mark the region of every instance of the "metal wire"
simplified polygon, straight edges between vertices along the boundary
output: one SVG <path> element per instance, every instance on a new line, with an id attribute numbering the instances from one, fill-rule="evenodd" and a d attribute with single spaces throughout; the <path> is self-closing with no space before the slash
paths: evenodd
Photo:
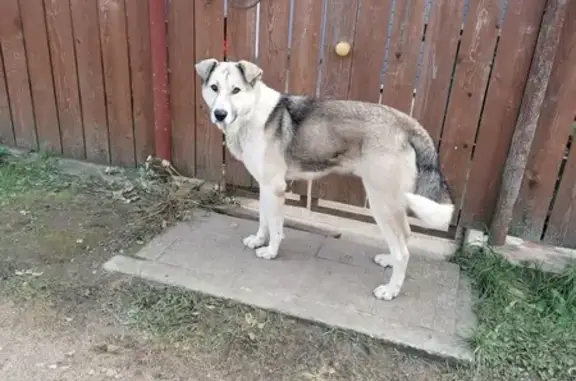
<path id="1" fill-rule="evenodd" d="M 260 3 L 261 0 L 255 0 L 247 5 L 240 5 L 236 3 L 241 2 L 243 1 L 241 0 L 228 0 L 228 6 L 232 8 L 243 9 L 248 9 L 252 8 L 256 6 Z"/>

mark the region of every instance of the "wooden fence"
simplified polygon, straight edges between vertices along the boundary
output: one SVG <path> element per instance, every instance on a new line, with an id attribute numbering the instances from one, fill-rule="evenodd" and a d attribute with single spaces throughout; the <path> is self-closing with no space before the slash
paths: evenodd
<path id="1" fill-rule="evenodd" d="M 556 0 L 167 0 L 167 39 L 172 140 L 172 161 L 184 174 L 219 181 L 225 168 L 226 183 L 248 189 L 255 185 L 242 166 L 223 149 L 221 133 L 209 122 L 207 109 L 201 100 L 193 63 L 205 57 L 234 60 L 242 58 L 256 61 L 264 70 L 264 80 L 276 89 L 331 98 L 346 98 L 385 103 L 412 114 L 423 123 L 438 144 L 443 169 L 460 209 L 454 224 L 483 227 L 490 223 L 500 186 L 502 171 L 511 142 L 546 4 Z M 0 79 L 0 143 L 50 151 L 79 159 L 130 166 L 143 162 L 148 154 L 154 154 L 154 125 L 148 0 L 2 0 L 0 31 L 2 75 Z M 574 0 L 567 0 L 568 11 L 520 196 L 516 206 L 512 225 L 515 235 L 576 248 L 576 190 L 576 148 L 571 150 L 576 76 Z M 364 207 L 367 201 L 359 180 L 352 177 L 333 176 L 313 183 L 311 197 Z M 333 51 L 339 41 L 351 43 L 351 55 L 342 58 Z M 308 197 L 306 184 L 295 183 L 292 192 Z"/>

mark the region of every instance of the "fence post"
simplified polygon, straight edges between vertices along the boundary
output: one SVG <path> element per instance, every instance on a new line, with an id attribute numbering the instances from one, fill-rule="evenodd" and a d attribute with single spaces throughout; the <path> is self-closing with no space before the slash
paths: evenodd
<path id="1" fill-rule="evenodd" d="M 150 34 L 152 69 L 152 77 L 154 106 L 155 146 L 155 156 L 162 159 L 171 160 L 171 138 L 168 82 L 166 24 L 167 6 L 165 0 L 149 0 L 149 12 Z"/>
<path id="2" fill-rule="evenodd" d="M 548 0 L 538 37 L 537 44 L 532 59 L 531 66 L 509 152 L 505 164 L 495 212 L 492 219 L 489 232 L 490 243 L 494 245 L 504 245 L 513 215 L 514 207 L 520 191 L 531 148 L 534 138 L 542 106 L 558 48 L 561 33 L 564 23 L 567 7 L 576 5 L 573 0 Z"/>

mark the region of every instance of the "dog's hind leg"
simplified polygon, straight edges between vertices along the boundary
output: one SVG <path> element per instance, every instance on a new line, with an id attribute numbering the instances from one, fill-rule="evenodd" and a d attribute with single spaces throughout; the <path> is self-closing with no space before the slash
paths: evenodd
<path id="1" fill-rule="evenodd" d="M 392 267 L 392 275 L 389 283 L 385 285 L 380 285 L 374 289 L 373 294 L 377 299 L 391 300 L 398 295 L 403 285 L 409 259 L 409 253 L 406 242 L 409 234 L 409 226 L 405 208 L 400 195 L 398 198 L 388 198 L 391 194 L 387 190 L 380 187 L 363 179 L 367 195 L 370 201 L 370 208 L 377 223 L 389 247 L 390 251 L 389 255 L 383 254 L 377 255 L 374 259 L 377 263 L 385 267 L 389 266 Z"/>

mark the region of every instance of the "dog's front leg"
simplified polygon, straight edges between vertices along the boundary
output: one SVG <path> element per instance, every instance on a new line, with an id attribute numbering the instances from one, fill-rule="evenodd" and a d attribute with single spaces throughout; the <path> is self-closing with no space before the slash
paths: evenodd
<path id="1" fill-rule="evenodd" d="M 284 237 L 283 232 L 283 221 L 284 223 L 283 209 L 285 201 L 285 194 L 286 184 L 283 179 L 270 184 L 260 185 L 260 208 L 261 218 L 266 219 L 269 231 L 269 241 L 268 246 L 259 247 L 256 251 L 256 255 L 261 258 L 266 259 L 273 259 L 277 257 L 280 244 Z"/>
<path id="2" fill-rule="evenodd" d="M 255 249 L 264 246 L 267 242 L 269 238 L 269 222 L 267 217 L 264 212 L 266 210 L 263 208 L 264 200 L 264 193 L 261 187 L 260 191 L 259 198 L 260 207 L 259 205 L 259 227 L 257 233 L 244 238 L 243 243 L 245 246 L 251 249 Z"/>

